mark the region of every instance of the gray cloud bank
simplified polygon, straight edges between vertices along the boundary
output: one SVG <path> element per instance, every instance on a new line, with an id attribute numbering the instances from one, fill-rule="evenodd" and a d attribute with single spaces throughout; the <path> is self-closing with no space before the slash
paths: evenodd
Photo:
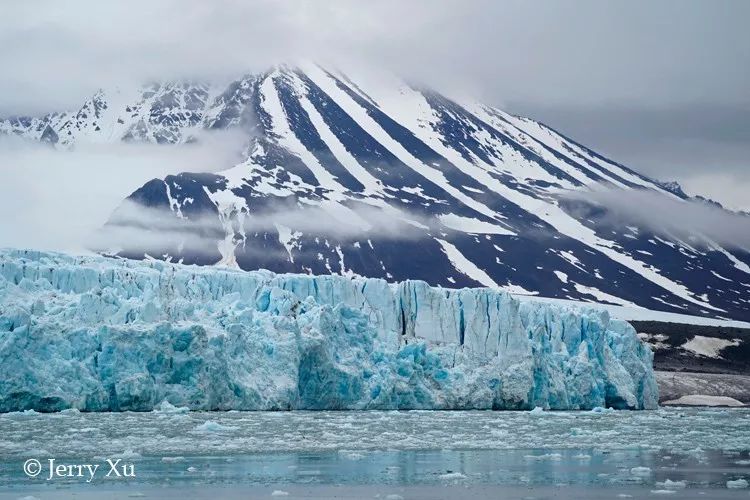
<path id="1" fill-rule="evenodd" d="M 215 171 L 229 166 L 236 162 L 237 136 L 222 133 L 203 136 L 201 142 L 179 146 L 164 146 L 149 144 L 80 145 L 73 151 L 60 151 L 38 144 L 31 144 L 15 138 L 0 138 L 0 247 L 21 247 L 78 252 L 85 252 L 87 243 L 95 231 L 105 223 L 112 212 L 124 199 L 150 179 L 186 171 L 199 172 Z"/>
<path id="2" fill-rule="evenodd" d="M 650 230 L 659 235 L 669 238 L 678 238 L 698 248 L 704 249 L 716 242 L 727 248 L 750 249 L 750 217 L 744 214 L 727 211 L 712 204 L 700 201 L 685 201 L 667 197 L 650 190 L 638 190 L 602 189 L 591 192 L 573 191 L 563 194 L 564 198 L 589 202 L 606 208 L 607 212 L 602 222 L 621 228 L 627 225 L 636 225 Z"/>
<path id="3" fill-rule="evenodd" d="M 510 108 L 537 118 L 578 139 L 599 153 L 621 162 L 642 173 L 660 180 L 678 180 L 688 194 L 700 195 L 719 201 L 730 209 L 750 211 L 750 106 L 708 105 L 699 103 L 691 106 L 669 106 L 649 108 L 644 106 L 550 107 L 542 103 L 526 104 L 517 103 Z"/>
<path id="4" fill-rule="evenodd" d="M 0 17 L 0 64 L 7 70 L 0 84 L 0 112 L 50 106 L 53 101 L 75 103 L 95 85 L 137 79 L 183 77 L 214 77 L 263 68 L 284 60 L 303 58 L 342 61 L 364 61 L 434 85 L 477 94 L 491 103 L 526 102 L 565 104 L 638 103 L 652 105 L 696 103 L 749 103 L 750 45 L 746 23 L 750 15 L 750 3 L 740 0 L 709 2 L 699 0 L 619 1 L 578 0 L 574 2 L 496 0 L 383 0 L 375 2 L 274 0 L 235 1 L 133 0 L 128 2 L 44 1 L 7 2 Z"/>
<path id="5" fill-rule="evenodd" d="M 74 109 L 99 86 L 131 86 L 150 79 L 229 78 L 240 72 L 262 70 L 277 62 L 312 59 L 341 66 L 358 63 L 382 68 L 453 95 L 469 94 L 490 104 L 542 120 L 596 150 L 656 178 L 680 180 L 691 193 L 708 195 L 731 207 L 750 209 L 750 126 L 750 38 L 747 34 L 750 3 L 744 0 L 578 1 L 412 0 L 383 0 L 375 2 L 275 0 L 234 1 L 140 0 L 108 2 L 38 0 L 4 3 L 0 17 L 0 62 L 0 115 L 41 113 L 57 109 Z M 127 145 L 105 150 L 92 147 L 65 154 L 42 149 L 0 145 L 0 244 L 69 249 L 85 240 L 85 233 L 102 224 L 121 200 L 149 179 L 183 171 L 215 171 L 231 164 L 227 150 L 209 142 L 184 151 Z"/>
<path id="6" fill-rule="evenodd" d="M 234 244 L 243 245 L 243 236 L 266 233 L 273 235 L 280 231 L 280 226 L 287 228 L 295 240 L 299 236 L 309 237 L 360 240 L 364 243 L 367 239 L 410 240 L 419 237 L 425 233 L 412 231 L 410 222 L 433 228 L 436 234 L 440 229 L 437 218 L 426 218 L 420 214 L 394 210 L 387 212 L 374 206 L 360 205 L 353 208 L 346 220 L 333 218 L 330 212 L 319 206 L 284 202 L 269 205 L 260 211 L 227 214 L 225 222 L 217 214 L 209 211 L 198 214 L 191 214 L 189 218 L 181 218 L 169 209 L 146 207 L 127 200 L 120 204 L 109 220 L 107 225 L 100 230 L 90 231 L 86 246 L 98 251 L 115 252 L 124 249 L 131 253 L 145 253 L 155 257 L 168 248 L 184 247 L 193 254 L 216 255 L 219 241 L 225 239 L 227 232 L 224 222 L 232 229 Z M 264 257 L 268 257 L 269 248 L 257 249 Z M 243 248 L 244 253 L 253 251 L 252 242 L 248 242 L 248 246 Z M 318 249 L 303 249 L 317 253 Z M 286 258 L 286 251 L 282 251 L 281 257 Z"/>

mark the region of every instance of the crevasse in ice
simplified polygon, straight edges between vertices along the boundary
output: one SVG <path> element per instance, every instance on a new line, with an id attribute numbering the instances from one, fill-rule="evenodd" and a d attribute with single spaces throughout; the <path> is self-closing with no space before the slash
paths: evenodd
<path id="1" fill-rule="evenodd" d="M 375 409 L 586 409 L 604 407 L 640 409 L 656 407 L 658 398 L 651 353 L 628 323 L 610 320 L 605 312 L 579 312 L 544 303 L 519 302 L 506 293 L 487 289 L 446 290 L 414 280 L 392 285 L 382 280 L 333 276 L 279 275 L 264 271 L 247 272 L 211 267 L 184 266 L 155 261 L 135 261 L 16 250 L 0 250 L 0 411 L 78 409 L 92 411 L 152 410 L 163 402 L 198 410 Z"/>

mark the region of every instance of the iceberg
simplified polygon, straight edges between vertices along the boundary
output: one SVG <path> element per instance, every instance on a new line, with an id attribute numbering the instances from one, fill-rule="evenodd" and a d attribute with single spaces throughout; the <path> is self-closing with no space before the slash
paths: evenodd
<path id="1" fill-rule="evenodd" d="M 19 250 L 1 250 L 0 255 L 0 411 L 149 411 L 182 406 L 194 410 L 453 409 L 656 409 L 658 397 L 651 352 L 628 323 L 612 320 L 604 311 L 581 311 L 539 302 L 520 302 L 505 292 L 488 289 L 443 289 L 416 280 L 393 284 L 377 279 L 287 274 L 120 259 Z"/>

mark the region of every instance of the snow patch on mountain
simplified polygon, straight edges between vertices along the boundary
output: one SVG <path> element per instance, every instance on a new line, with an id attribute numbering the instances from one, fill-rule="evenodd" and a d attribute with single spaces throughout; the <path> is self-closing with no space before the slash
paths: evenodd
<path id="1" fill-rule="evenodd" d="M 721 357 L 721 351 L 727 347 L 740 345 L 741 340 L 739 339 L 728 340 L 697 335 L 681 346 L 681 348 L 701 356 L 716 358 Z"/>

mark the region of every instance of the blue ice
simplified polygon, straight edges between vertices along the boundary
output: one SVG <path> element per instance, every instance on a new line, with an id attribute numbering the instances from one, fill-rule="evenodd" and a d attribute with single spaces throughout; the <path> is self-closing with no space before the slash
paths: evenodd
<path id="1" fill-rule="evenodd" d="M 150 411 L 164 403 L 198 410 L 379 409 L 531 409 L 656 408 L 658 398 L 651 353 L 628 323 L 610 319 L 605 311 L 582 312 L 539 302 L 520 302 L 505 292 L 487 289 L 443 290 L 415 280 L 391 285 L 383 280 L 334 276 L 278 275 L 265 271 L 248 272 L 219 268 L 15 250 L 0 250 L 0 411 L 57 411 L 70 408 L 88 411 Z"/>

